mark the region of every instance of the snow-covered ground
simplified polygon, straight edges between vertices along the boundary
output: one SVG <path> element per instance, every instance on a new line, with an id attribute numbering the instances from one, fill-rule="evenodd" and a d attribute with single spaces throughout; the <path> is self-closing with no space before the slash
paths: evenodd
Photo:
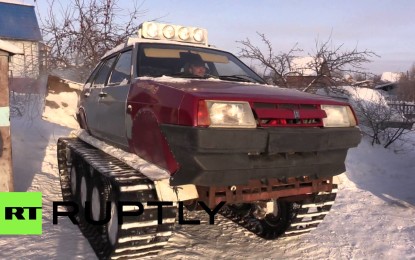
<path id="1" fill-rule="evenodd" d="M 356 148 L 350 149 L 346 160 L 347 172 L 339 176 L 339 190 L 335 205 L 330 213 L 315 231 L 301 237 L 281 239 L 274 241 L 265 241 L 240 228 L 231 222 L 219 216 L 213 225 L 208 225 L 206 216 L 202 213 L 190 213 L 187 218 L 201 218 L 205 221 L 199 226 L 178 226 L 168 245 L 158 258 L 163 259 L 231 259 L 235 258 L 258 259 L 415 259 L 415 134 L 412 133 L 407 142 L 402 146 L 385 149 L 381 147 L 372 147 L 366 139 Z M 56 142 L 59 137 L 68 135 L 74 125 L 64 123 L 74 119 L 60 111 L 48 110 L 45 120 L 38 118 L 12 118 L 13 165 L 16 191 L 41 191 L 43 195 L 43 234 L 39 236 L 0 236 L 0 259 L 97 259 L 88 242 L 82 235 L 77 227 L 66 218 L 60 217 L 58 225 L 52 225 L 52 201 L 61 201 L 56 155 Z"/>

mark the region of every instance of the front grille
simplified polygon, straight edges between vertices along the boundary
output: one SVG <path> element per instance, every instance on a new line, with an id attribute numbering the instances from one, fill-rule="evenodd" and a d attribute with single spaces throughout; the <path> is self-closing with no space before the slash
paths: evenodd
<path id="1" fill-rule="evenodd" d="M 325 111 L 320 108 L 320 105 L 310 104 L 283 104 L 261 103 L 254 103 L 253 106 L 254 111 L 257 117 L 258 125 L 262 127 L 279 127 L 277 126 L 286 127 L 318 127 L 323 126 L 322 119 L 326 117 Z"/>

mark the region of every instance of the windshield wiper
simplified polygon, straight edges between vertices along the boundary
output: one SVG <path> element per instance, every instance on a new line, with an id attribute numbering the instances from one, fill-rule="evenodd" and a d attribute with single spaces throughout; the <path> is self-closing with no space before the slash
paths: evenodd
<path id="1" fill-rule="evenodd" d="M 247 75 L 222 75 L 224 76 L 219 76 L 219 79 L 234 81 L 251 82 L 258 83 L 258 81 L 251 77 Z"/>

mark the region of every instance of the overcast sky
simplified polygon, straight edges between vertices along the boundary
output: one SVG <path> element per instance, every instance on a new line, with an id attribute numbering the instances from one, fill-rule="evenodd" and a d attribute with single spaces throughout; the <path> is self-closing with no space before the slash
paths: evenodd
<path id="1" fill-rule="evenodd" d="M 358 50 L 371 50 L 378 54 L 380 58 L 374 57 L 372 63 L 366 65 L 369 71 L 376 73 L 387 71 L 406 71 L 415 61 L 415 1 L 407 0 L 388 1 L 384 0 L 358 0 L 340 1 L 308 0 L 300 1 L 254 0 L 236 1 L 214 0 L 197 1 L 179 0 L 146 0 L 140 9 L 148 11 L 144 17 L 140 18 L 139 22 L 162 17 L 161 21 L 175 24 L 204 27 L 208 30 L 210 44 L 237 54 L 240 44 L 235 41 L 247 39 L 259 44 L 259 39 L 256 32 L 264 33 L 271 41 L 276 51 L 286 52 L 297 42 L 306 54 L 313 51 L 316 39 L 326 40 L 331 34 L 334 45 L 344 44 L 343 49 L 352 49 L 357 46 Z M 118 0 L 121 9 L 132 5 L 132 0 Z M 37 0 L 38 7 L 45 10 L 46 0 Z M 34 4 L 29 0 L 24 0 L 25 3 Z"/>

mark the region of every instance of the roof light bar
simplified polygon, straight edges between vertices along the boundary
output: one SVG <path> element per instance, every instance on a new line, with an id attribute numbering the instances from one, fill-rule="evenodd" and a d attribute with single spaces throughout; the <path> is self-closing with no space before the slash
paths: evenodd
<path id="1" fill-rule="evenodd" d="M 154 22 L 145 22 L 140 25 L 139 30 L 139 37 L 144 38 L 151 39 L 168 40 L 200 44 L 208 45 L 207 38 L 207 30 L 202 28 L 193 27 L 189 27 L 177 25 L 166 24 Z"/>

